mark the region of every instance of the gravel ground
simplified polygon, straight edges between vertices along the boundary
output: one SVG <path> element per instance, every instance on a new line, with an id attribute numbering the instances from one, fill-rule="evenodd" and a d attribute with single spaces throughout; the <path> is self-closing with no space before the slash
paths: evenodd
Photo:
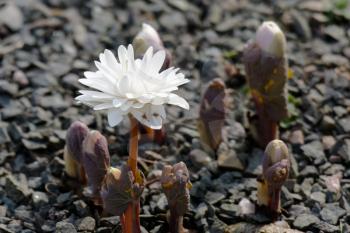
<path id="1" fill-rule="evenodd" d="M 95 69 L 92 62 L 105 47 L 115 52 L 118 45 L 130 43 L 145 21 L 157 29 L 174 59 L 173 64 L 180 68 L 192 82 L 183 86 L 179 92 L 190 102 L 190 112 L 174 107 L 167 107 L 168 118 L 165 125 L 167 136 L 165 145 L 142 144 L 140 149 L 141 167 L 149 181 L 158 177 L 164 164 L 185 161 L 191 172 L 191 208 L 184 220 L 185 227 L 195 232 L 238 232 L 235 224 L 265 224 L 266 216 L 254 214 L 242 218 L 241 212 L 256 201 L 256 177 L 262 172 L 261 161 L 263 151 L 252 139 L 246 117 L 247 113 L 253 109 L 249 99 L 241 57 L 244 44 L 253 37 L 258 26 L 265 20 L 275 20 L 286 33 L 291 77 L 288 82 L 290 118 L 281 123 L 281 139 L 286 142 L 293 156 L 290 178 L 282 190 L 283 219 L 291 228 L 305 232 L 350 232 L 350 26 L 350 1 L 307 0 L 303 1 L 193 0 L 166 0 L 129 1 L 123 0 L 0 0 L 0 228 L 0 232 L 120 232 L 119 217 L 100 215 L 89 199 L 82 196 L 79 186 L 64 174 L 63 149 L 66 131 L 72 121 L 81 120 L 91 128 L 100 130 L 108 138 L 113 165 L 117 166 L 125 162 L 127 155 L 128 121 L 116 128 L 108 127 L 106 116 L 76 103 L 74 99 L 81 86 L 77 81 L 84 71 Z M 224 80 L 228 88 L 230 104 L 225 127 L 226 136 L 217 155 L 208 154 L 201 146 L 196 125 L 202 91 L 209 81 L 218 77 Z M 141 224 L 144 232 L 167 232 L 166 218 L 167 202 L 158 181 L 147 186 L 142 196 Z M 228 154 L 234 158 L 223 169 L 220 159 Z M 334 187 L 340 179 L 340 190 Z"/>

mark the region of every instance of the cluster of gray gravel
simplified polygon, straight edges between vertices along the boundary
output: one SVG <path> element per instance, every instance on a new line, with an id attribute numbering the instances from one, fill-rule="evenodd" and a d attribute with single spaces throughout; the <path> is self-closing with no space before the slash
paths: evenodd
<path id="1" fill-rule="evenodd" d="M 291 77 L 288 82 L 290 117 L 280 124 L 281 138 L 288 146 L 293 158 L 290 178 L 282 189 L 282 223 L 302 232 L 350 232 L 350 19 L 350 1 L 307 0 L 303 1 L 211 0 L 131 0 L 0 0 L 0 232 L 100 232 L 120 232 L 119 217 L 106 215 L 87 198 L 82 195 L 82 190 L 76 182 L 64 174 L 63 152 L 66 130 L 73 121 L 80 120 L 93 129 L 100 130 L 108 139 L 113 165 L 118 166 L 127 160 L 128 121 L 115 128 L 108 127 L 106 115 L 78 104 L 74 99 L 82 86 L 78 81 L 84 70 L 94 70 L 93 61 L 105 47 L 115 52 L 120 44 L 128 44 L 141 28 L 143 21 L 155 26 L 174 59 L 173 63 L 192 81 L 182 87 L 180 92 L 190 103 L 190 112 L 169 105 L 165 127 L 167 134 L 166 144 L 160 146 L 148 143 L 140 145 L 140 166 L 149 182 L 142 196 L 141 223 L 143 232 L 166 232 L 168 228 L 166 219 L 167 201 L 157 180 L 164 165 L 184 160 L 191 173 L 191 209 L 184 219 L 184 227 L 199 232 L 239 232 L 238 226 L 257 226 L 269 222 L 268 216 L 250 211 L 256 201 L 256 176 L 262 173 L 261 162 L 263 150 L 252 139 L 246 115 L 254 109 L 249 99 L 241 57 L 244 44 L 254 37 L 256 29 L 264 20 L 274 20 L 284 30 L 288 43 L 288 55 Z M 198 115 L 201 95 L 208 82 L 218 77 L 225 81 L 229 98 L 224 140 L 216 155 L 206 152 L 200 143 L 196 119 Z"/>

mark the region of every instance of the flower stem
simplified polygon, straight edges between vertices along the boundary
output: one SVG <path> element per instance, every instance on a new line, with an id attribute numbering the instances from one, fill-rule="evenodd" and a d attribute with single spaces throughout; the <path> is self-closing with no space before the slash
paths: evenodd
<path id="1" fill-rule="evenodd" d="M 273 121 L 269 116 L 264 107 L 264 105 L 257 97 L 253 96 L 253 100 L 254 100 L 258 116 L 258 118 L 257 127 L 260 140 L 259 141 L 260 146 L 264 147 L 265 148 L 269 142 L 277 138 L 278 136 L 278 131 L 277 122 Z"/>
<path id="2" fill-rule="evenodd" d="M 129 151 L 129 155 L 128 164 L 135 178 L 135 181 L 138 174 L 137 166 L 138 148 L 138 123 L 136 119 L 134 117 L 130 116 L 130 128 L 131 126 L 130 132 Z M 141 232 L 140 228 L 139 213 L 139 200 L 130 203 L 127 208 L 124 214 L 123 213 L 125 220 L 125 225 L 123 231 L 125 233 L 139 233 Z"/>
<path id="3" fill-rule="evenodd" d="M 178 215 L 175 207 L 171 208 L 170 209 L 170 214 L 169 225 L 169 229 L 170 233 L 184 233 L 183 222 L 183 216 L 180 216 Z"/>

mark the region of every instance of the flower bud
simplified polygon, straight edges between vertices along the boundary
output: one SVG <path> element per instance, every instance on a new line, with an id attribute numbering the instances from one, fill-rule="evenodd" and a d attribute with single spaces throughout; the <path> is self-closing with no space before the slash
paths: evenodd
<path id="1" fill-rule="evenodd" d="M 81 162 L 82 158 L 82 143 L 87 135 L 89 130 L 87 126 L 84 123 L 77 121 L 71 124 L 71 125 L 67 131 L 66 138 L 66 144 L 64 150 L 65 171 L 70 177 L 79 178 L 84 184 L 85 180 L 85 175 L 83 171 Z"/>
<path id="2" fill-rule="evenodd" d="M 264 154 L 263 161 L 263 175 L 261 181 L 260 179 L 258 194 L 259 203 L 268 206 L 269 210 L 274 213 L 280 213 L 280 194 L 281 188 L 285 181 L 288 179 L 290 167 L 290 159 L 287 146 L 280 140 L 272 140 L 267 146 Z"/>
<path id="3" fill-rule="evenodd" d="M 255 41 L 251 41 L 245 46 L 243 54 L 243 62 L 245 66 L 246 76 L 250 89 L 252 97 L 255 103 L 258 119 L 256 127 L 258 134 L 257 141 L 264 147 L 272 140 L 278 137 L 278 122 L 282 120 L 288 116 L 287 103 L 287 89 L 286 87 L 288 67 L 286 53 L 286 42 L 284 34 L 274 22 L 265 22 L 258 29 Z"/>
<path id="4" fill-rule="evenodd" d="M 142 29 L 135 37 L 132 44 L 135 50 L 135 54 L 137 57 L 141 57 L 146 51 L 149 47 L 153 47 L 155 53 L 156 52 L 160 50 L 165 50 L 166 52 L 166 56 L 162 69 L 166 69 L 170 67 L 171 61 L 172 59 L 170 53 L 166 50 L 160 37 L 156 30 L 150 25 L 145 23 L 142 24 Z"/>
<path id="5" fill-rule="evenodd" d="M 198 129 L 200 133 L 200 137 L 203 143 L 208 146 L 215 151 L 218 147 L 222 140 L 222 131 L 224 124 L 226 111 L 225 108 L 225 84 L 221 79 L 217 78 L 210 82 L 204 94 L 201 102 L 200 109 L 198 125 Z"/>
<path id="6" fill-rule="evenodd" d="M 276 23 L 275 23 L 271 21 L 266 21 L 268 22 L 265 22 L 258 28 L 256 36 L 256 42 L 262 50 L 263 51 L 274 56 L 280 57 L 284 56 L 285 51 L 286 47 L 286 41 L 285 37 L 283 33 Z"/>
<path id="7" fill-rule="evenodd" d="M 144 184 L 145 180 L 143 175 L 139 170 L 137 176 L 139 176 L 135 178 L 129 166 L 123 165 L 120 170 L 116 168 L 110 168 L 106 175 L 101 191 L 101 197 L 103 201 L 104 210 L 111 214 L 120 216 L 124 213 L 128 206 L 130 202 L 138 202 L 144 188 Z M 140 182 L 135 182 L 137 180 Z"/>
<path id="8" fill-rule="evenodd" d="M 172 166 L 168 165 L 164 166 L 161 177 L 161 182 L 163 190 L 167 198 L 170 207 L 170 211 L 175 213 L 179 216 L 183 216 L 189 208 L 190 198 L 189 192 L 189 188 L 191 188 L 191 184 L 189 180 L 189 173 L 185 163 L 181 162 Z"/>
<path id="9" fill-rule="evenodd" d="M 66 141 L 67 151 L 71 155 L 74 160 L 80 163 L 82 160 L 82 143 L 89 131 L 88 127 L 83 123 L 78 121 L 74 121 L 71 125 L 67 131 L 66 137 Z"/>
<path id="10" fill-rule="evenodd" d="M 100 190 L 105 176 L 110 166 L 110 156 L 108 148 L 107 140 L 100 132 L 96 131 L 91 131 L 87 136 L 83 142 L 83 164 L 87 176 L 87 180 L 89 188 L 91 189 L 91 193 L 93 197 L 100 197 Z"/>

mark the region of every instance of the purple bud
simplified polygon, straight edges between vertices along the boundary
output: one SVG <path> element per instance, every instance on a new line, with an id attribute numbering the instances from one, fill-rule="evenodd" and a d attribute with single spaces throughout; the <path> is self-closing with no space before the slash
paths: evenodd
<path id="1" fill-rule="evenodd" d="M 258 193 L 260 201 L 258 202 L 263 202 L 264 197 L 268 197 L 264 204 L 268 206 L 269 210 L 275 213 L 280 213 L 280 196 L 281 188 L 285 181 L 288 179 L 290 167 L 290 159 L 287 147 L 283 141 L 277 139 L 270 142 L 267 146 L 264 154 L 263 161 L 263 178 L 261 182 L 261 186 Z M 265 189 L 262 189 L 261 187 L 265 187 Z"/>
<path id="2" fill-rule="evenodd" d="M 162 187 L 165 194 L 167 198 L 171 211 L 175 212 L 178 216 L 182 216 L 186 213 L 189 208 L 190 198 L 189 192 L 189 188 L 191 188 L 191 184 L 189 178 L 189 173 L 185 163 L 181 162 L 172 166 L 168 165 L 164 166 L 162 173 L 161 180 Z"/>
<path id="3" fill-rule="evenodd" d="M 96 131 L 91 131 L 87 136 L 83 142 L 83 164 L 87 177 L 88 184 L 91 189 L 93 196 L 98 196 L 105 176 L 110 166 L 110 156 L 108 148 L 107 140 L 100 132 Z"/>
<path id="4" fill-rule="evenodd" d="M 124 213 L 128 206 L 130 202 L 139 202 L 139 199 L 143 191 L 144 187 L 145 180 L 143 174 L 139 171 L 136 180 L 129 166 L 123 165 L 120 170 L 116 168 L 110 168 L 105 178 L 101 191 L 101 197 L 103 201 L 104 210 L 111 214 L 120 216 Z"/>
<path id="5" fill-rule="evenodd" d="M 78 121 L 73 122 L 67 131 L 66 138 L 66 145 L 67 151 L 73 159 L 79 163 L 81 163 L 82 159 L 82 143 L 89 131 L 88 127 L 83 123 Z"/>
<path id="6" fill-rule="evenodd" d="M 202 142 L 209 146 L 214 150 L 217 149 L 222 140 L 222 131 L 224 124 L 226 111 L 225 108 L 225 84 L 221 79 L 217 78 L 210 82 L 203 96 L 200 107 L 199 120 L 198 126 Z"/>

